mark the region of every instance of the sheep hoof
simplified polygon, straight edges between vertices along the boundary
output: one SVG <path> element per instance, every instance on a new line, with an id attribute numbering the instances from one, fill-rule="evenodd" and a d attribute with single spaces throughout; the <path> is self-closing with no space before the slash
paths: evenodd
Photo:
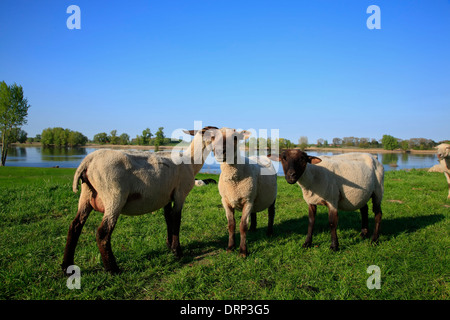
<path id="1" fill-rule="evenodd" d="M 122 270 L 116 266 L 117 267 L 109 268 L 111 269 L 106 269 L 106 271 L 113 275 L 117 275 L 122 273 Z"/>
<path id="2" fill-rule="evenodd" d="M 67 269 L 69 266 L 74 264 L 75 263 L 68 264 L 63 262 L 61 265 L 62 270 L 65 275 L 67 274 Z"/>
<path id="3" fill-rule="evenodd" d="M 362 239 L 366 239 L 368 235 L 368 230 L 366 229 L 362 229 L 360 235 L 360 236 Z"/>
<path id="4" fill-rule="evenodd" d="M 339 247 L 336 245 L 332 245 L 331 244 L 330 249 L 335 252 L 339 251 Z"/>
<path id="5" fill-rule="evenodd" d="M 243 248 L 241 247 L 239 251 L 239 256 L 244 257 L 244 258 L 248 256 L 248 253 L 247 248 Z"/>
<path id="6" fill-rule="evenodd" d="M 372 237 L 371 242 L 372 245 L 377 245 L 378 243 L 378 237 Z"/>
<path id="7" fill-rule="evenodd" d="M 311 248 L 312 247 L 312 243 L 310 242 L 306 242 L 301 246 L 304 248 Z"/>
<path id="8" fill-rule="evenodd" d="M 183 255 L 182 252 L 182 251 L 180 247 L 175 248 L 177 249 L 172 249 L 173 254 L 174 254 L 177 259 L 181 259 Z"/>

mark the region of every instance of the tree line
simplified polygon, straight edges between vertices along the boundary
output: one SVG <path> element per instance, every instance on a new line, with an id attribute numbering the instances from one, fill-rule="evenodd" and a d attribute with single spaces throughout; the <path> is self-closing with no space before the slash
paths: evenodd
<path id="1" fill-rule="evenodd" d="M 177 144 L 181 140 L 173 141 L 165 136 L 164 131 L 164 127 L 159 127 L 156 133 L 153 135 L 149 127 L 143 130 L 141 135 L 137 135 L 136 138 L 130 139 L 130 136 L 126 132 L 118 135 L 117 130 L 112 130 L 109 134 L 105 132 L 101 132 L 94 135 L 93 140 L 90 141 L 87 137 L 78 131 L 74 131 L 60 127 L 45 128 L 41 134 L 33 138 L 27 138 L 27 133 L 24 131 L 24 139 L 13 141 L 22 143 L 27 142 L 39 142 L 44 146 L 65 147 L 84 146 L 89 142 L 102 145 L 133 145 L 154 146 L 157 151 L 160 146 Z"/>
<path id="2" fill-rule="evenodd" d="M 159 127 L 154 135 L 149 128 L 144 129 L 141 134 L 132 139 L 126 132 L 118 135 L 117 130 L 113 130 L 109 133 L 103 132 L 95 134 L 93 140 L 89 140 L 86 136 L 79 132 L 59 127 L 44 129 L 41 134 L 33 138 L 28 138 L 27 133 L 19 128 L 14 128 L 11 132 L 9 140 L 13 142 L 25 143 L 40 142 L 45 146 L 67 147 L 80 146 L 86 145 L 88 142 L 103 145 L 131 145 L 154 146 L 157 150 L 159 146 L 174 145 L 178 144 L 181 140 L 173 141 L 165 136 L 164 131 L 164 127 Z M 298 140 L 297 145 L 288 139 L 284 138 L 275 139 L 250 137 L 245 143 L 245 147 L 266 148 L 271 149 L 272 145 L 277 146 L 281 149 L 294 148 L 299 148 L 303 150 L 309 147 L 329 147 L 340 148 L 344 147 L 371 148 L 382 148 L 386 150 L 431 150 L 440 143 L 447 142 L 448 140 L 437 142 L 431 139 L 421 138 L 413 138 L 405 140 L 394 137 L 390 135 L 383 135 L 382 139 L 378 140 L 373 138 L 353 137 L 333 138 L 331 143 L 322 138 L 318 139 L 316 144 L 309 144 L 307 136 L 301 136 Z"/>
<path id="3" fill-rule="evenodd" d="M 405 151 L 408 150 L 430 150 L 439 144 L 448 141 L 448 140 L 437 142 L 431 139 L 421 138 L 401 139 L 390 135 L 384 134 L 380 140 L 375 139 L 354 137 L 334 138 L 332 140 L 332 144 L 329 144 L 328 141 L 321 138 L 317 140 L 316 147 L 348 147 L 371 148 L 382 148 L 386 150 L 392 150 L 401 149 Z M 299 139 L 299 144 L 308 145 L 306 136 Z"/>
<path id="4" fill-rule="evenodd" d="M 179 140 L 173 141 L 165 136 L 164 131 L 164 127 L 159 127 L 156 133 L 154 135 L 151 131 L 149 127 L 143 130 L 141 135 L 136 135 L 135 139 L 130 139 L 130 137 L 127 133 L 123 133 L 117 136 L 117 130 L 112 130 L 109 135 L 105 132 L 102 132 L 95 135 L 94 134 L 93 143 L 101 144 L 124 145 L 136 145 L 151 146 L 155 146 L 155 150 L 158 150 L 160 146 L 175 144 L 180 142 Z"/>

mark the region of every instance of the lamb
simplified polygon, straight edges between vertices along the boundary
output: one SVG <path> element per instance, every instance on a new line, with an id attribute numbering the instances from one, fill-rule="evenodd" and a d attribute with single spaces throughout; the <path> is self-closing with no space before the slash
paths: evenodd
<path id="1" fill-rule="evenodd" d="M 281 161 L 286 181 L 290 184 L 298 183 L 302 190 L 304 199 L 309 205 L 309 222 L 307 236 L 303 247 L 312 247 L 312 236 L 315 220 L 317 205 L 324 205 L 328 207 L 329 213 L 329 223 L 331 231 L 331 249 L 337 251 L 339 247 L 336 230 L 338 221 L 338 210 L 351 211 L 360 209 L 362 220 L 361 238 L 366 238 L 368 231 L 368 207 L 367 203 L 371 197 L 375 216 L 375 227 L 371 242 L 376 242 L 379 237 L 380 226 L 382 214 L 381 205 L 384 189 L 384 168 L 373 155 L 365 153 L 351 153 L 334 156 L 326 156 L 321 159 L 317 157 L 309 156 L 304 152 L 294 149 L 287 149 L 279 155 L 269 155 L 270 159 Z"/>
<path id="2" fill-rule="evenodd" d="M 221 164 L 221 172 L 218 186 L 219 192 L 222 198 L 222 204 L 225 210 L 228 223 L 229 238 L 227 250 L 229 252 L 235 248 L 235 221 L 234 214 L 235 210 L 242 211 L 242 215 L 240 225 L 240 255 L 246 257 L 248 253 L 246 241 L 246 237 L 248 229 L 249 219 L 251 217 L 251 231 L 256 230 L 256 213 L 268 208 L 268 225 L 267 234 L 270 236 L 273 232 L 273 226 L 275 211 L 275 204 L 277 193 L 277 181 L 276 172 L 271 162 L 268 158 L 263 156 L 246 158 L 240 155 L 238 147 L 238 141 L 247 139 L 251 133 L 247 131 L 242 131 L 238 132 L 234 129 L 222 128 L 212 140 L 214 154 L 216 158 Z"/>
<path id="3" fill-rule="evenodd" d="M 440 163 L 441 168 L 447 180 L 449 191 L 447 199 L 450 199 L 450 144 L 442 143 L 437 148 L 437 154 L 438 160 Z"/>
<path id="4" fill-rule="evenodd" d="M 97 244 L 99 248 L 105 270 L 114 273 L 120 272 L 111 248 L 111 235 L 120 214 L 131 215 L 139 215 L 155 211 L 164 207 L 164 214 L 167 227 L 167 244 L 178 258 L 182 255 L 179 239 L 180 224 L 182 207 L 187 196 L 194 185 L 195 175 L 201 170 L 205 157 L 204 152 L 211 152 L 211 142 L 208 133 L 217 127 L 206 127 L 197 132 L 193 131 L 185 132 L 194 136 L 190 145 L 183 154 L 184 159 L 190 160 L 178 165 L 173 157 L 146 152 L 128 152 L 116 150 L 98 150 L 86 156 L 76 171 L 73 182 L 73 191 L 78 192 L 78 181 L 82 181 L 77 215 L 71 224 L 68 233 L 62 266 L 64 272 L 69 266 L 74 264 L 74 253 L 82 229 L 92 209 L 104 214 L 97 232 Z"/>

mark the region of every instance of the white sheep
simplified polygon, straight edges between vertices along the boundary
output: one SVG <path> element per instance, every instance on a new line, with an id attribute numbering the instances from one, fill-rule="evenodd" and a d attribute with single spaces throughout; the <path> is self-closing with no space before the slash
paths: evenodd
<path id="1" fill-rule="evenodd" d="M 95 210 L 103 213 L 103 220 L 97 232 L 97 242 L 105 269 L 115 274 L 119 270 L 111 248 L 111 235 L 120 214 L 131 215 L 139 215 L 155 211 L 163 207 L 167 228 L 167 244 L 177 256 L 181 256 L 181 250 L 179 240 L 179 233 L 182 207 L 187 196 L 194 185 L 195 175 L 201 170 L 205 158 L 203 154 L 211 151 L 211 141 L 208 137 L 208 129 L 218 129 L 214 127 L 207 127 L 197 132 L 192 131 L 186 132 L 194 136 L 192 142 L 183 154 L 183 158 L 188 161 L 180 164 L 167 154 L 113 150 L 98 150 L 85 157 L 76 171 L 73 182 L 73 191 L 78 192 L 78 183 L 81 178 L 82 182 L 77 214 L 69 228 L 62 266 L 64 272 L 69 266 L 74 264 L 74 253 L 80 233 L 91 211 Z"/>
<path id="2" fill-rule="evenodd" d="M 351 153 L 334 156 L 325 156 L 321 158 L 309 156 L 304 152 L 296 149 L 287 149 L 279 155 L 269 155 L 270 159 L 281 161 L 287 182 L 291 184 L 298 183 L 302 190 L 304 200 L 309 204 L 309 221 L 307 237 L 303 247 L 310 247 L 312 243 L 312 236 L 315 220 L 317 205 L 326 205 L 329 210 L 329 221 L 331 232 L 331 249 L 338 250 L 339 245 L 336 231 L 338 220 L 338 210 L 351 211 L 360 209 L 362 220 L 361 237 L 366 238 L 368 231 L 368 208 L 367 203 L 372 197 L 373 211 L 375 215 L 375 226 L 372 241 L 376 242 L 379 236 L 380 224 L 382 215 L 381 204 L 384 188 L 384 168 L 373 155 L 365 153 Z"/>
<path id="3" fill-rule="evenodd" d="M 449 191 L 447 199 L 450 199 L 450 144 L 442 143 L 437 148 L 437 155 L 441 168 L 441 169 L 445 176 L 448 184 L 449 190 Z"/>
<path id="4" fill-rule="evenodd" d="M 246 158 L 241 155 L 239 149 L 239 140 L 245 140 L 250 136 L 250 132 L 244 131 L 236 132 L 236 129 L 222 128 L 213 139 L 213 150 L 216 158 L 221 164 L 221 172 L 218 187 L 222 200 L 228 222 L 229 239 L 227 251 L 233 250 L 235 246 L 235 221 L 234 214 L 235 210 L 242 211 L 242 215 L 240 223 L 240 255 L 244 256 L 248 255 L 246 240 L 246 236 L 248 228 L 249 219 L 251 216 L 251 230 L 256 229 L 256 212 L 268 209 L 269 216 L 267 234 L 270 235 L 273 233 L 273 224 L 275 212 L 275 202 L 277 194 L 277 181 L 276 172 L 271 162 L 268 158 L 263 156 Z"/>

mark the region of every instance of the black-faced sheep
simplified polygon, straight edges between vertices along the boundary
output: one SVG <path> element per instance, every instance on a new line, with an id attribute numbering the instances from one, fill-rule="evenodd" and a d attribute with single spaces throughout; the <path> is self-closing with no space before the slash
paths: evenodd
<path id="1" fill-rule="evenodd" d="M 312 243 L 312 236 L 315 220 L 317 205 L 326 205 L 329 210 L 329 223 L 331 231 L 331 249 L 338 250 L 339 246 L 337 236 L 338 210 L 351 211 L 360 209 L 362 220 L 361 237 L 366 238 L 368 231 L 368 207 L 367 203 L 371 198 L 375 215 L 375 227 L 372 238 L 373 243 L 378 240 L 382 214 L 381 205 L 384 188 L 384 168 L 373 155 L 362 153 L 351 153 L 334 156 L 325 156 L 321 158 L 309 156 L 304 152 L 294 149 L 287 149 L 279 155 L 270 155 L 271 159 L 281 161 L 286 181 L 290 184 L 298 183 L 302 190 L 304 199 L 309 206 L 309 221 L 307 237 L 303 247 L 310 247 Z"/>
<path id="2" fill-rule="evenodd" d="M 243 211 L 240 223 L 240 256 L 248 256 L 246 240 L 246 236 L 248 228 L 249 219 L 251 216 L 251 230 L 256 229 L 256 212 L 268 209 L 269 218 L 268 225 L 267 234 L 271 235 L 273 231 L 273 226 L 275 211 L 275 203 L 277 192 L 277 181 L 276 172 L 270 160 L 266 156 L 252 157 L 248 158 L 241 156 L 238 146 L 240 140 L 244 140 L 248 138 L 250 133 L 246 131 L 241 131 L 237 133 L 235 129 L 221 128 L 213 139 L 213 150 L 216 158 L 221 164 L 221 172 L 218 186 L 219 192 L 222 198 L 222 203 L 225 210 L 228 222 L 229 239 L 228 244 L 227 251 L 232 251 L 235 247 L 235 221 L 234 214 L 235 210 Z"/>
<path id="3" fill-rule="evenodd" d="M 182 207 L 187 196 L 194 185 L 194 178 L 203 166 L 204 157 L 202 156 L 205 149 L 211 151 L 211 141 L 207 135 L 209 129 L 218 129 L 214 127 L 207 127 L 197 132 L 189 131 L 194 137 L 189 147 L 185 150 L 183 157 L 189 161 L 180 164 L 174 162 L 173 158 L 169 156 L 146 152 L 128 152 L 116 150 L 98 150 L 86 156 L 76 171 L 73 182 L 73 191 L 78 192 L 78 181 L 82 181 L 77 215 L 71 224 L 68 233 L 62 266 L 64 272 L 69 266 L 74 264 L 74 255 L 77 242 L 84 224 L 92 210 L 104 213 L 102 222 L 97 232 L 97 241 L 104 267 L 108 271 L 114 273 L 119 271 L 116 261 L 111 248 L 111 235 L 120 214 L 131 215 L 139 215 L 155 211 L 163 207 L 167 228 L 167 244 L 178 257 L 182 254 L 179 239 L 179 235 Z"/>

